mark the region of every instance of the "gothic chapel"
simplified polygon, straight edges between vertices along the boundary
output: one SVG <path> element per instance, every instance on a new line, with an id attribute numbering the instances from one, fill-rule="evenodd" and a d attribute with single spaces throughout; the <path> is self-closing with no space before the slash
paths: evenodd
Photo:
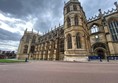
<path id="1" fill-rule="evenodd" d="M 98 55 L 102 57 L 102 59 L 107 59 L 105 58 L 109 55 L 114 56 L 114 55 L 118 55 L 118 13 L 118 6 L 117 2 L 114 3 L 115 9 L 113 8 L 110 10 L 102 12 L 100 8 L 99 10 L 99 14 L 88 19 L 86 18 L 85 13 L 79 1 L 77 0 L 71 0 L 64 4 L 64 24 L 57 27 L 55 29 L 48 32 L 43 35 L 41 35 L 32 31 L 31 32 L 26 30 L 25 31 L 23 37 L 21 38 L 18 50 L 17 57 L 19 59 L 24 59 L 27 54 L 29 59 L 38 60 L 55 60 L 72 61 L 76 61 L 87 60 L 87 57 L 91 55 L 96 56 Z"/>

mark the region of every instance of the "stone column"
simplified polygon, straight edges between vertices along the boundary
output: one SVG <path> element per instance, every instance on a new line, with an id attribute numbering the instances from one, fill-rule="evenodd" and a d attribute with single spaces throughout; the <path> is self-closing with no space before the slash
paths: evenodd
<path id="1" fill-rule="evenodd" d="M 56 50 L 54 50 L 53 59 L 55 62 L 56 58 Z"/>
<path id="2" fill-rule="evenodd" d="M 30 53 L 31 45 L 32 40 L 30 39 L 28 46 L 28 49 L 27 54 L 29 54 Z"/>
<path id="3" fill-rule="evenodd" d="M 72 37 L 72 42 L 73 48 L 71 49 L 76 50 L 77 49 L 76 42 L 76 32 L 72 34 L 74 34 Z"/>
<path id="4" fill-rule="evenodd" d="M 114 48 L 113 43 L 109 42 L 108 44 L 110 52 L 110 54 L 115 54 L 115 52 Z"/>

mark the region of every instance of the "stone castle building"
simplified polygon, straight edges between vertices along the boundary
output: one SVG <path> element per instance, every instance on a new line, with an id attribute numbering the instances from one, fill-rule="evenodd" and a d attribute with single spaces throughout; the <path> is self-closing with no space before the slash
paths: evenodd
<path id="1" fill-rule="evenodd" d="M 24 57 L 28 54 L 29 55 L 28 57 L 29 59 L 48 60 L 58 60 L 71 61 L 75 61 L 86 60 L 87 58 L 87 56 L 94 55 L 92 56 L 98 55 L 102 57 L 104 59 L 107 57 L 105 56 L 112 55 L 110 56 L 118 55 L 118 11 L 118 5 L 116 1 L 114 4 L 116 8 L 114 9 L 102 12 L 100 8 L 99 11 L 99 15 L 91 18 L 90 17 L 88 21 L 86 18 L 85 13 L 79 1 L 77 0 L 71 0 L 64 4 L 64 24 L 62 25 L 60 25 L 54 29 L 43 35 L 42 36 L 37 33 L 26 31 L 28 30 L 25 31 L 23 36 L 21 39 L 20 44 L 18 50 L 18 57 L 19 59 L 26 58 Z"/>

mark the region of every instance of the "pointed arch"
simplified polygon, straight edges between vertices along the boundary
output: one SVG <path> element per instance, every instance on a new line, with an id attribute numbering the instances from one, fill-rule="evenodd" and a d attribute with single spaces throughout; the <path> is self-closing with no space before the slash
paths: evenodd
<path id="1" fill-rule="evenodd" d="M 99 32 L 99 27 L 98 26 L 94 24 L 95 25 L 92 25 L 91 29 L 91 33 L 95 33 Z"/>
<path id="2" fill-rule="evenodd" d="M 68 34 L 67 37 L 67 47 L 68 49 L 72 49 L 72 38 L 70 34 Z"/>
<path id="3" fill-rule="evenodd" d="M 80 33 L 77 33 L 76 36 L 76 40 L 77 48 L 81 48 L 81 44 Z"/>
<path id="4" fill-rule="evenodd" d="M 67 27 L 70 27 L 71 25 L 71 20 L 68 16 L 67 18 Z"/>
<path id="5" fill-rule="evenodd" d="M 34 53 L 35 49 L 35 46 L 31 46 L 30 52 L 33 53 Z"/>
<path id="6" fill-rule="evenodd" d="M 27 54 L 28 49 L 28 45 L 24 45 L 23 53 L 26 54 Z"/>
<path id="7" fill-rule="evenodd" d="M 32 41 L 32 43 L 35 43 L 36 40 L 36 36 L 34 34 Z"/>
<path id="8" fill-rule="evenodd" d="M 75 26 L 78 26 L 79 25 L 78 16 L 79 15 L 75 15 L 74 18 Z"/>

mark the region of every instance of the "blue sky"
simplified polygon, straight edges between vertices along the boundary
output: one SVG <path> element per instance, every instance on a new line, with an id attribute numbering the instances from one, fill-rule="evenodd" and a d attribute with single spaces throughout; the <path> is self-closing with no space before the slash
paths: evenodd
<path id="1" fill-rule="evenodd" d="M 46 32 L 52 28 L 59 25 L 59 22 L 62 26 L 63 22 L 63 14 L 64 0 L 0 0 L 0 50 L 14 50 L 16 51 L 18 47 L 21 36 L 22 38 L 23 33 L 26 28 L 30 31 L 33 28 L 35 32 L 38 31 L 40 31 L 41 35 L 44 32 Z M 97 14 L 98 14 L 98 9 L 102 8 L 102 11 L 106 11 L 109 9 L 115 8 L 114 3 L 117 0 L 78 0 L 80 1 L 83 8 L 86 14 L 87 18 L 91 17 Z M 66 3 L 69 0 L 65 0 Z"/>

